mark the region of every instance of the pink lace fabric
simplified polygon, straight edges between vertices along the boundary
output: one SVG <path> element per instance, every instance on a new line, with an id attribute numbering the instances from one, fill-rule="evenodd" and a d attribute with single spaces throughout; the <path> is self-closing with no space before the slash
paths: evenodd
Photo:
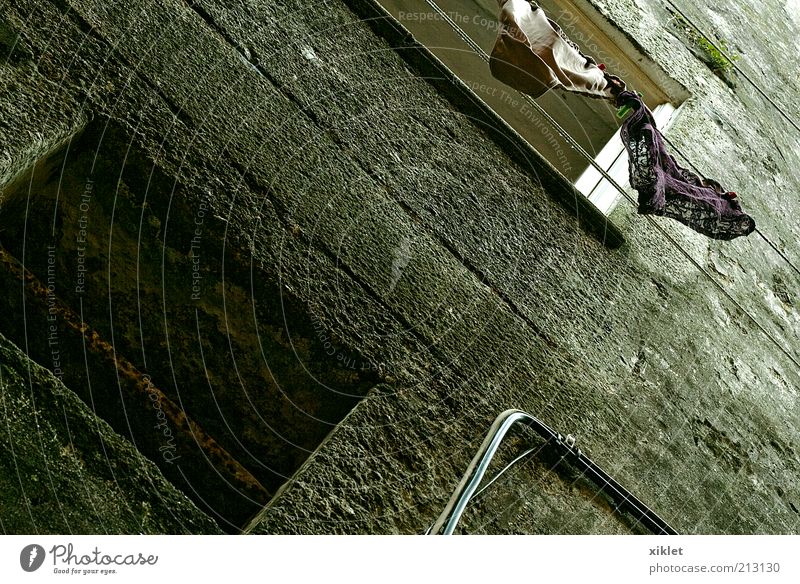
<path id="1" fill-rule="evenodd" d="M 680 166 L 666 150 L 663 137 L 657 128 L 652 114 L 637 94 L 626 90 L 617 97 L 617 106 L 629 105 L 633 110 L 621 126 L 621 138 L 629 157 L 630 184 L 638 193 L 638 213 L 657 215 L 671 218 L 710 238 L 721 240 L 729 240 L 752 233 L 756 226 L 753 218 L 744 213 L 735 193 L 725 190 L 718 182 L 698 175 Z"/>

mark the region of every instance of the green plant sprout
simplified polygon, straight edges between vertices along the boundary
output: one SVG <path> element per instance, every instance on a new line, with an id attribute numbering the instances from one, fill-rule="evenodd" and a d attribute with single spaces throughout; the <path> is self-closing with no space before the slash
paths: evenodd
<path id="1" fill-rule="evenodd" d="M 734 62 L 740 58 L 739 54 L 731 53 L 725 40 L 721 39 L 716 43 L 712 43 L 712 41 L 696 32 L 684 18 L 677 14 L 673 14 L 674 27 L 682 31 L 686 36 L 702 53 L 701 57 L 713 72 L 723 75 L 732 71 Z"/>

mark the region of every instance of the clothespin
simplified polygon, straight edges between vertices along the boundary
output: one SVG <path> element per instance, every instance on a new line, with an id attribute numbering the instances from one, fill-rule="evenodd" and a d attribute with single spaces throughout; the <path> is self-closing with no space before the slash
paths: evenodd
<path id="1" fill-rule="evenodd" d="M 616 114 L 618 118 L 622 118 L 632 109 L 629 105 L 624 105 L 617 109 L 617 114 Z M 636 93 L 639 97 L 643 97 L 641 92 L 636 92 Z"/>

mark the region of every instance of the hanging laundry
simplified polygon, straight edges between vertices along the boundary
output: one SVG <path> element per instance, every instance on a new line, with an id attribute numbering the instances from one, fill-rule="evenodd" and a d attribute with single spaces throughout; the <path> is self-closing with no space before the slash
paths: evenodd
<path id="1" fill-rule="evenodd" d="M 743 212 L 735 193 L 726 190 L 716 181 L 699 176 L 680 166 L 666 150 L 663 137 L 657 128 L 653 115 L 635 92 L 625 91 L 617 96 L 617 106 L 629 106 L 633 111 L 625 120 L 621 128 L 621 138 L 629 157 L 630 184 L 638 191 L 638 213 L 664 216 L 677 220 L 698 232 L 715 239 L 726 240 L 748 235 L 755 230 L 755 220 Z"/>
<path id="2" fill-rule="evenodd" d="M 549 19 L 538 5 L 528 0 L 498 0 L 500 7 L 500 27 L 490 59 L 490 69 L 493 76 L 508 85 L 535 98 L 554 88 L 613 100 L 616 95 L 625 88 L 625 84 L 617 77 L 606 73 L 602 65 L 598 66 L 592 58 L 582 54 L 577 45 L 568 38 L 558 24 Z"/>

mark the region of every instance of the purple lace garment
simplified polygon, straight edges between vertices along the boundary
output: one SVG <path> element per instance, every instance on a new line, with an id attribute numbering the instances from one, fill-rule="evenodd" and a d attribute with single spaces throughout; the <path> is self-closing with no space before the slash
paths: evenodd
<path id="1" fill-rule="evenodd" d="M 727 240 L 750 234 L 756 228 L 754 219 L 743 212 L 735 194 L 727 191 L 716 181 L 699 176 L 680 166 L 666 150 L 663 137 L 657 128 L 652 114 L 636 93 L 624 91 L 617 96 L 617 106 L 627 105 L 634 109 L 621 126 L 621 138 L 629 156 L 630 183 L 638 192 L 638 213 L 665 216 L 681 222 L 700 233 L 714 239 Z"/>

